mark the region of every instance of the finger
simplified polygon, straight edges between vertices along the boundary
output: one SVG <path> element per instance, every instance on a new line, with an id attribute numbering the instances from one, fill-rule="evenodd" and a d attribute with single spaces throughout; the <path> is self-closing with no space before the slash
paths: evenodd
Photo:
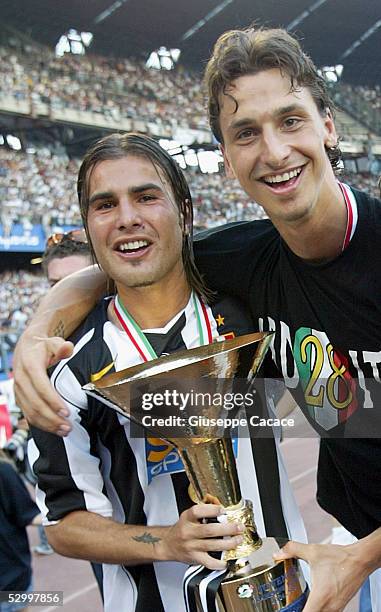
<path id="1" fill-rule="evenodd" d="M 200 553 L 194 556 L 195 564 L 200 564 L 208 569 L 213 570 L 222 570 L 226 569 L 226 562 L 221 560 L 216 559 L 212 557 L 206 553 Z"/>
<path id="2" fill-rule="evenodd" d="M 52 416 L 61 411 L 68 416 L 69 412 L 64 402 L 53 388 L 45 371 L 44 371 L 37 377 L 33 376 L 23 379 L 22 385 L 20 379 L 15 383 L 16 399 L 20 408 L 25 409 L 25 413 L 28 418 L 30 412 L 38 414 L 41 410 L 47 413 L 52 412 Z"/>
<path id="3" fill-rule="evenodd" d="M 62 414 L 69 415 L 69 411 L 63 401 L 53 389 L 45 373 L 38 381 L 38 389 L 27 379 L 23 385 L 17 389 L 16 398 L 17 405 L 21 408 L 29 423 L 44 430 L 61 435 L 67 435 L 71 429 L 70 423 L 64 418 L 55 413 L 63 410 Z"/>
<path id="4" fill-rule="evenodd" d="M 34 347 L 39 353 L 40 358 L 38 362 L 38 366 L 41 367 L 41 352 L 46 354 L 45 363 L 45 367 L 50 367 L 62 359 L 66 359 L 72 355 L 74 348 L 73 342 L 67 341 L 60 337 L 50 337 L 46 338 L 37 336 L 33 336 L 33 340 L 37 342 Z"/>
<path id="5" fill-rule="evenodd" d="M 185 511 L 188 519 L 193 522 L 200 521 L 205 518 L 216 518 L 224 513 L 223 507 L 218 505 L 212 504 L 197 504 Z"/>
<path id="6" fill-rule="evenodd" d="M 69 434 L 72 428 L 69 422 L 61 417 L 54 415 L 49 406 L 40 405 L 38 413 L 31 412 L 28 416 L 28 422 L 32 425 L 38 428 L 63 437 Z"/>
<path id="7" fill-rule="evenodd" d="M 26 344 L 25 353 L 21 352 L 22 348 L 20 344 L 17 366 L 15 370 L 15 393 L 17 403 L 26 415 L 30 423 L 35 426 L 60 435 L 67 435 L 72 426 L 63 418 L 70 414 L 65 404 L 52 387 L 45 370 L 48 365 L 56 361 L 71 355 L 73 350 L 73 343 L 65 341 L 61 338 L 45 338 L 38 342 L 38 338 L 34 336 L 35 344 L 30 352 Z"/>
<path id="8" fill-rule="evenodd" d="M 198 538 L 211 538 L 229 536 L 233 536 L 241 534 L 245 530 L 245 526 L 239 523 L 208 523 L 206 524 L 198 524 L 195 528 Z"/>
<path id="9" fill-rule="evenodd" d="M 73 354 L 74 346 L 72 342 L 63 340 L 62 338 L 51 338 L 49 344 L 47 345 L 47 349 L 51 354 L 48 366 L 49 367 L 56 364 L 60 360 L 69 358 Z"/>
<path id="10" fill-rule="evenodd" d="M 208 539 L 200 540 L 197 544 L 197 549 L 198 549 L 204 552 L 219 552 L 231 550 L 243 543 L 243 540 L 242 536 L 236 536 L 232 537 L 226 537 L 223 539 Z"/>
<path id="11" fill-rule="evenodd" d="M 290 541 L 278 552 L 273 554 L 273 558 L 277 560 L 282 560 L 292 558 L 300 558 L 309 561 L 311 555 L 308 553 L 311 552 L 311 545 L 307 545 L 299 542 Z"/>

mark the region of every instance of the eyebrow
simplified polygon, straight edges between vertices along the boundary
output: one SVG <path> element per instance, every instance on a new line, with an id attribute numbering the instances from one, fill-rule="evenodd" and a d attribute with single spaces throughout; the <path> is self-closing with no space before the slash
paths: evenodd
<path id="1" fill-rule="evenodd" d="M 301 105 L 297 104 L 290 104 L 290 105 L 283 107 L 280 108 L 275 111 L 274 116 L 281 116 L 294 112 L 300 112 L 306 110 Z"/>
<path id="2" fill-rule="evenodd" d="M 153 190 L 163 192 L 162 188 L 158 185 L 154 183 L 145 183 L 145 184 L 133 186 L 128 189 L 129 194 L 138 194 L 144 192 L 148 190 Z M 114 197 L 114 192 L 110 191 L 103 192 L 97 192 L 92 195 L 89 200 L 89 205 L 90 205 L 97 201 L 101 200 L 110 199 Z"/>
<path id="3" fill-rule="evenodd" d="M 158 185 L 154 183 L 146 183 L 146 184 L 134 186 L 130 188 L 129 187 L 129 192 L 133 194 L 140 193 L 149 190 L 163 191 L 161 187 Z"/>
<path id="4" fill-rule="evenodd" d="M 295 112 L 299 112 L 304 111 L 303 107 L 297 104 L 292 104 L 285 106 L 275 110 L 273 114 L 274 117 L 278 118 L 287 114 Z M 236 120 L 238 121 L 233 121 L 229 127 L 230 130 L 234 130 L 242 128 L 250 125 L 259 126 L 257 121 L 251 117 L 246 117 Z"/>

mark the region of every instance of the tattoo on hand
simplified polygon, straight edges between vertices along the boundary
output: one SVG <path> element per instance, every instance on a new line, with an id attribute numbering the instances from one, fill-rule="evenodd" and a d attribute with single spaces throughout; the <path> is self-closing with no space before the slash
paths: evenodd
<path id="1" fill-rule="evenodd" d="M 132 536 L 132 539 L 138 542 L 154 544 L 162 540 L 161 539 L 161 538 L 156 537 L 149 533 L 150 532 L 145 532 L 140 536 Z"/>
<path id="2" fill-rule="evenodd" d="M 64 324 L 62 320 L 60 320 L 57 325 L 57 327 L 53 330 L 53 334 L 54 336 L 58 336 L 64 338 L 65 336 L 65 328 Z"/>

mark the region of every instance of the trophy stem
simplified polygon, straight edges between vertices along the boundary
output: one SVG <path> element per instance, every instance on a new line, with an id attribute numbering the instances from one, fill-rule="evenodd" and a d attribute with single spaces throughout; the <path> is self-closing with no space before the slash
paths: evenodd
<path id="1" fill-rule="evenodd" d="M 247 557 L 255 550 L 261 546 L 261 540 L 258 535 L 254 520 L 252 503 L 242 498 L 231 438 L 208 439 L 202 438 L 198 439 L 192 438 L 192 444 L 181 448 L 181 442 L 178 450 L 183 462 L 186 473 L 193 488 L 196 502 L 201 503 L 211 503 L 222 505 L 225 509 L 227 522 L 239 522 L 245 525 L 245 530 L 243 534 L 243 543 L 234 549 L 227 551 L 223 555 L 223 560 L 230 561 Z M 176 445 L 181 441 L 175 439 L 170 441 Z"/>

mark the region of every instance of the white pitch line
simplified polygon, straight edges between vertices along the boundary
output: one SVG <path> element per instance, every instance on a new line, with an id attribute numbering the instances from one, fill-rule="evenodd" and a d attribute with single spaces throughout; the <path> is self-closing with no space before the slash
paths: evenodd
<path id="1" fill-rule="evenodd" d="M 314 472 L 316 472 L 317 468 L 318 467 L 314 466 L 294 477 L 290 479 L 290 483 L 294 483 L 308 475 Z"/>
<path id="2" fill-rule="evenodd" d="M 86 593 L 97 587 L 97 583 L 95 582 L 82 589 L 71 594 L 70 596 L 66 597 L 64 595 L 64 605 Z M 44 612 L 53 612 L 53 611 L 62 609 L 62 606 L 52 606 L 50 607 L 45 609 Z"/>

